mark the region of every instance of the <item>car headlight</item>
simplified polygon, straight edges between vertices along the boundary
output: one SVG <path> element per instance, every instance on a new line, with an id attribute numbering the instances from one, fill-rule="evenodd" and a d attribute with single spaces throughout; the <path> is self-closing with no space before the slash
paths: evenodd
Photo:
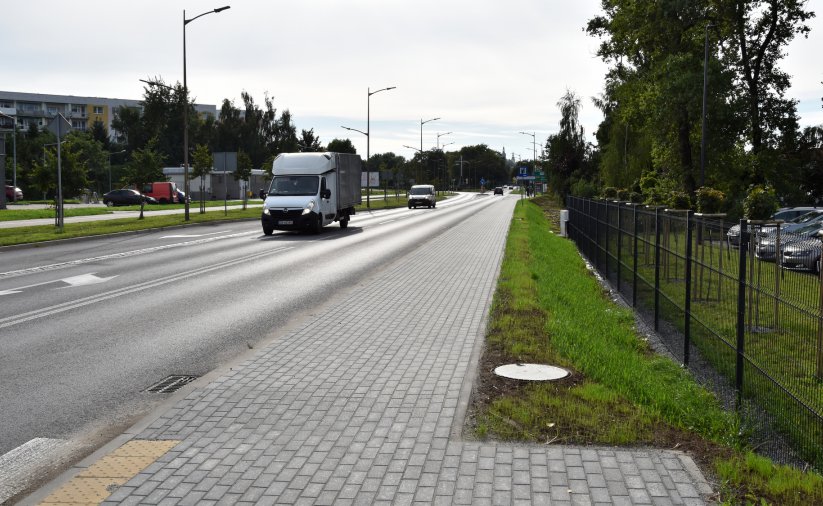
<path id="1" fill-rule="evenodd" d="M 311 199 L 305 206 L 302 212 L 302 216 L 308 214 L 312 212 L 316 204 L 315 200 Z"/>
<path id="2" fill-rule="evenodd" d="M 268 208 L 264 206 L 263 210 L 263 214 L 265 215 L 269 215 L 271 214 L 269 208 Z"/>

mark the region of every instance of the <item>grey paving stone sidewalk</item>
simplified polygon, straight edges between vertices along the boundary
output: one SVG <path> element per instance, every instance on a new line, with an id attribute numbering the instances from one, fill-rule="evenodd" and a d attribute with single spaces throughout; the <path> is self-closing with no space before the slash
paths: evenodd
<path id="1" fill-rule="evenodd" d="M 483 210 L 461 227 L 435 238 L 407 258 L 363 280 L 347 298 L 320 311 L 313 320 L 283 336 L 225 376 L 193 392 L 149 426 L 138 438 L 182 440 L 180 444 L 111 495 L 106 504 L 693 504 L 702 504 L 710 490 L 690 458 L 678 452 L 499 444 L 461 441 L 460 430 L 502 255 L 511 212 L 515 199 Z M 278 298 L 276 283 L 267 296 Z"/>

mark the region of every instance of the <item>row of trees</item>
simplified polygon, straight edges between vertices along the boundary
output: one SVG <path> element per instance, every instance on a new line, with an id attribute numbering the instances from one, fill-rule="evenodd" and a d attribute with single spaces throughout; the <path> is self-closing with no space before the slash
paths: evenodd
<path id="1" fill-rule="evenodd" d="M 156 79 L 145 87 L 142 108 L 119 108 L 111 124 L 116 135 L 111 138 L 103 123 L 97 122 L 86 132 L 74 131 L 67 136 L 61 147 L 64 195 L 72 197 L 84 191 L 101 193 L 123 186 L 141 187 L 143 183 L 164 180 L 163 167 L 183 165 L 183 107 L 189 107 L 189 160 L 193 178 L 208 173 L 212 165 L 211 152 L 227 151 L 238 152 L 238 169 L 234 176 L 247 181 L 253 168 L 271 169 L 273 159 L 282 152 L 330 151 L 356 153 L 350 139 L 334 139 L 325 146 L 311 128 L 298 133 L 289 110 L 278 112 L 267 95 L 261 108 L 247 92 L 241 93 L 242 107 L 224 99 L 218 117 L 197 114 L 193 102 L 184 105 L 181 85 L 170 86 Z M 413 183 L 434 183 L 440 188 L 467 183 L 475 186 L 481 177 L 502 184 L 511 180 L 510 170 L 500 154 L 484 145 L 463 147 L 458 153 L 432 150 L 417 154 L 410 160 L 390 152 L 372 155 L 366 166 L 370 172 L 381 172 L 384 185 L 403 189 Z M 53 134 L 32 124 L 26 132 L 17 132 L 17 182 L 28 198 L 50 198 L 56 194 L 56 140 Z M 11 152 L 12 136 L 7 136 L 7 152 Z"/>
<path id="2" fill-rule="evenodd" d="M 554 189 L 561 194 L 590 194 L 604 187 L 624 188 L 641 194 L 647 199 L 678 190 L 693 198 L 700 186 L 714 187 L 727 196 L 727 211 L 738 212 L 746 192 L 753 187 L 772 187 L 784 205 L 817 202 L 823 199 L 823 126 L 799 129 L 795 100 L 786 97 L 791 79 L 778 65 L 793 37 L 808 35 L 807 21 L 814 15 L 803 0 L 714 0 L 639 2 L 628 0 L 602 0 L 603 13 L 589 20 L 586 32 L 602 41 L 597 54 L 609 65 L 602 94 L 592 100 L 605 116 L 596 133 L 597 147 L 586 145 L 576 118 L 582 102 L 570 91 L 558 102 L 562 117 L 559 133 L 548 138 L 543 155 Z M 704 50 L 708 50 L 707 68 L 706 130 L 703 125 Z M 704 134 L 706 139 L 705 164 L 700 157 Z"/>

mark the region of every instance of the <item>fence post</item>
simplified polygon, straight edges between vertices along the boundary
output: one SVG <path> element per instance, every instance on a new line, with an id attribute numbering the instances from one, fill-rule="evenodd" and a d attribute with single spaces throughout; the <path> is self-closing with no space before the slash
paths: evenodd
<path id="1" fill-rule="evenodd" d="M 690 340 L 691 304 L 692 280 L 692 243 L 693 211 L 689 210 L 686 215 L 686 242 L 685 275 L 685 301 L 684 342 L 684 365 L 689 366 Z M 698 242 L 702 236 L 698 231 Z"/>
<path id="2" fill-rule="evenodd" d="M 659 310 L 660 288 L 660 242 L 661 238 L 660 221 L 660 209 L 659 207 L 655 209 L 655 249 L 654 258 L 655 270 L 654 303 L 654 330 L 659 331 Z"/>
<path id="3" fill-rule="evenodd" d="M 750 238 L 750 234 L 748 227 L 747 220 L 741 218 L 740 222 L 740 237 L 739 258 L 738 281 L 737 322 L 736 365 L 736 376 L 735 385 L 737 396 L 737 408 L 739 410 L 742 398 L 745 333 L 746 282 L 746 256 Z"/>
<path id="4" fill-rule="evenodd" d="M 632 277 L 633 277 L 632 286 L 632 306 L 636 308 L 637 302 L 637 292 L 638 270 L 638 221 L 637 210 L 638 206 L 636 203 L 633 207 L 633 264 L 632 268 L 633 272 Z"/>
<path id="5" fill-rule="evenodd" d="M 621 211 L 622 205 L 618 202 L 617 213 L 617 280 L 617 292 L 621 294 L 621 266 L 622 244 L 622 236 L 621 215 Z"/>
<path id="6" fill-rule="evenodd" d="M 817 347 L 817 368 L 816 375 L 818 380 L 823 381 L 823 254 L 818 261 L 819 281 L 819 303 L 818 324 Z"/>
<path id="7" fill-rule="evenodd" d="M 611 202 L 607 200 L 605 204 L 605 267 L 603 271 L 605 279 L 609 280 L 610 252 L 610 227 L 611 229 L 610 220 L 610 214 Z"/>

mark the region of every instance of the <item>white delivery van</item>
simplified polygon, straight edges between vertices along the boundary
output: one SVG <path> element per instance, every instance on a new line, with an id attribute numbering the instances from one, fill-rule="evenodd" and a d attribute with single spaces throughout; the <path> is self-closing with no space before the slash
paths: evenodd
<path id="1" fill-rule="evenodd" d="M 284 153 L 276 157 L 273 163 L 273 178 L 265 198 L 261 221 L 264 234 L 271 235 L 274 230 L 292 230 L 319 233 L 325 225 L 338 221 L 341 228 L 346 228 L 351 215 L 355 215 L 355 206 L 361 203 L 361 188 L 362 161 L 359 155 L 325 152 L 327 153 Z"/>
<path id="2" fill-rule="evenodd" d="M 408 209 L 415 208 L 419 205 L 431 208 L 436 207 L 436 195 L 434 185 L 413 185 L 409 191 L 408 196 Z"/>

